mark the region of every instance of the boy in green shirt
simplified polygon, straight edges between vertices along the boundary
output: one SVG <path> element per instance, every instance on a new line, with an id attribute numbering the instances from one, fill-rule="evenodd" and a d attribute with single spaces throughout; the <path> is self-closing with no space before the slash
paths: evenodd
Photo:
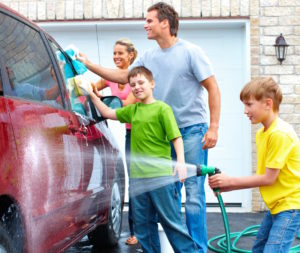
<path id="1" fill-rule="evenodd" d="M 264 126 L 258 130 L 256 136 L 257 160 L 257 171 L 255 175 L 244 177 L 229 177 L 222 173 L 209 178 L 209 184 L 211 188 L 220 188 L 221 191 L 228 191 L 247 188 L 258 187 L 266 206 L 270 209 L 262 222 L 253 247 L 252 252 L 257 253 L 265 253 L 288 252 L 291 245 L 300 226 L 300 145 L 299 140 L 292 126 L 278 117 L 279 107 L 282 100 L 282 93 L 279 86 L 271 77 L 256 79 L 245 85 L 240 94 L 240 99 L 244 104 L 245 108 L 244 112 L 249 118 L 252 124 L 256 124 L 260 123 Z"/>
<path id="2" fill-rule="evenodd" d="M 183 182 L 187 175 L 184 156 L 183 142 L 172 111 L 171 107 L 160 101 L 156 101 L 153 96 L 154 80 L 151 72 L 145 67 L 140 66 L 134 68 L 129 72 L 128 79 L 133 94 L 140 102 L 115 110 L 108 107 L 94 94 L 92 87 L 88 87 L 88 91 L 93 102 L 103 117 L 123 122 L 132 123 L 131 138 L 130 189 L 134 188 L 140 182 L 147 179 L 157 178 L 157 180 L 163 180 L 168 177 L 178 175 L 180 181 Z M 132 197 L 132 209 L 136 235 L 145 253 L 160 253 L 160 245 L 158 233 L 157 216 L 175 252 L 185 253 L 186 252 L 197 252 L 195 244 L 189 234 L 182 214 L 178 204 L 178 195 L 174 182 L 156 189 Z M 177 155 L 177 162 L 173 172 L 171 159 L 170 140 L 173 144 Z"/>

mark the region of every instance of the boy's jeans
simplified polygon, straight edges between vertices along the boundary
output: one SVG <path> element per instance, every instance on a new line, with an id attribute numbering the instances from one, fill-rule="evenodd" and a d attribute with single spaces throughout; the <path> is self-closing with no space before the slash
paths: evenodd
<path id="1" fill-rule="evenodd" d="M 162 226 L 175 253 L 193 253 L 197 252 L 196 246 L 189 234 L 182 214 L 177 204 L 178 195 L 174 182 L 160 188 L 135 196 L 131 197 L 134 225 L 134 230 L 139 242 L 142 246 L 144 253 L 161 253 L 159 237 L 158 234 L 157 217 Z M 134 187 L 136 179 L 130 179 L 130 187 Z M 157 180 L 165 180 L 162 178 L 157 178 Z"/>
<path id="2" fill-rule="evenodd" d="M 194 175 L 193 177 L 187 178 L 185 182 L 186 198 L 185 206 L 186 222 L 189 232 L 197 246 L 199 251 L 197 252 L 207 252 L 207 242 L 206 219 L 206 202 L 204 186 L 205 180 L 205 176 L 198 177 Z M 207 157 L 208 153 L 207 150 L 202 150 L 203 143 L 201 141 L 203 137 L 206 132 L 208 127 L 206 123 L 202 123 L 179 129 L 183 138 L 184 146 L 185 160 L 187 164 L 203 164 L 207 165 Z M 179 194 L 181 191 L 182 183 L 178 182 L 176 184 Z M 176 155 L 174 150 L 172 146 L 172 158 L 176 160 Z M 181 207 L 181 193 L 180 196 L 178 205 Z"/>
<path id="3" fill-rule="evenodd" d="M 252 253 L 288 253 L 294 239 L 300 227 L 300 210 L 291 210 L 287 211 L 284 211 L 275 215 L 271 215 L 268 211 L 262 222 L 252 249 Z"/>

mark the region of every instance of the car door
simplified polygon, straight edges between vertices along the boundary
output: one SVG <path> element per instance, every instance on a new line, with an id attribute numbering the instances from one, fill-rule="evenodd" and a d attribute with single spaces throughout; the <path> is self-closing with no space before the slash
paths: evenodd
<path id="1" fill-rule="evenodd" d="M 61 78 L 58 65 L 45 43 L 45 39 L 38 28 L 26 23 L 17 17 L 0 12 L 1 26 L 1 40 L 10 43 L 0 43 L 0 52 L 1 70 L 3 74 L 4 97 L 7 110 L 9 114 L 17 152 L 17 157 L 11 156 L 7 162 L 11 170 L 17 171 L 11 183 L 15 189 L 15 197 L 20 205 L 24 221 L 28 252 L 55 252 L 64 246 L 82 231 L 82 227 L 78 226 L 78 211 L 83 198 L 82 177 L 83 173 L 82 140 L 86 139 L 85 132 L 79 119 L 76 114 L 72 112 L 66 89 Z"/>
<path id="2" fill-rule="evenodd" d="M 92 105 L 87 96 L 78 96 L 78 94 L 74 94 L 74 92 L 70 86 L 70 79 L 77 75 L 77 73 L 72 64 L 71 60 L 68 56 L 51 37 L 47 35 L 47 39 L 52 50 L 57 59 L 58 63 L 61 68 L 64 81 L 68 91 L 67 93 L 71 106 L 72 110 L 77 116 L 86 132 L 82 141 L 82 158 L 83 164 L 81 185 L 84 197 L 78 210 L 78 219 L 82 227 L 90 227 L 97 221 L 101 220 L 104 213 L 98 211 L 105 206 L 102 202 L 105 197 L 106 199 L 106 192 L 110 185 L 108 180 L 107 171 L 107 163 L 106 165 L 107 156 L 111 151 L 111 147 L 101 129 L 101 125 L 106 124 L 103 122 L 96 122 L 92 115 L 91 108 Z"/>

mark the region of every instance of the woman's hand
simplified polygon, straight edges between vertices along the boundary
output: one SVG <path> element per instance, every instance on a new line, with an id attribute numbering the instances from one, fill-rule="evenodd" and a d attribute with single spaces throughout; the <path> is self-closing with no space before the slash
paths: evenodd
<path id="1" fill-rule="evenodd" d="M 94 95 L 93 88 L 93 84 L 90 82 L 86 80 L 81 80 L 78 75 L 77 77 L 74 77 L 74 79 L 78 78 L 77 82 L 75 79 L 74 81 L 79 88 L 83 91 L 82 93 L 86 92 L 87 93 L 91 96 L 92 95 Z M 83 95 L 88 95 L 86 94 L 80 94 Z"/>
<path id="2" fill-rule="evenodd" d="M 93 91 L 100 99 L 102 96 L 101 92 L 97 89 L 97 87 L 93 82 L 92 85 Z"/>

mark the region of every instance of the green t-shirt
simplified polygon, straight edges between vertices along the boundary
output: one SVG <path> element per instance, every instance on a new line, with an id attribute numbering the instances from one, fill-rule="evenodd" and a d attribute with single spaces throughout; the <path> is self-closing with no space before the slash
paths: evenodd
<path id="1" fill-rule="evenodd" d="M 116 110 L 116 115 L 118 120 L 123 123 L 132 123 L 131 133 L 130 178 L 146 178 L 166 176 L 172 175 L 172 165 L 170 152 L 170 141 L 181 136 L 172 110 L 170 106 L 161 101 L 156 101 L 151 104 L 143 104 L 139 102 Z"/>

